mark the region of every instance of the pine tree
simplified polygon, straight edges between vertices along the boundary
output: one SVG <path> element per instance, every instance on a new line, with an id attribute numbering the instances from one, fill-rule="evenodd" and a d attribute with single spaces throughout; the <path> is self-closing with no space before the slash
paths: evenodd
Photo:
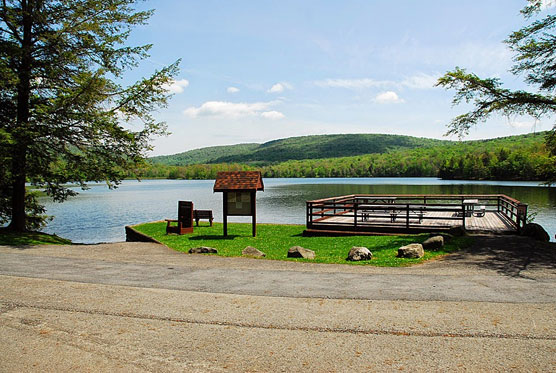
<path id="1" fill-rule="evenodd" d="M 10 228 L 21 231 L 29 227 L 26 210 L 26 181 L 41 187 L 56 201 L 62 201 L 76 193 L 63 185 L 74 182 L 85 188 L 88 181 L 106 181 L 110 187 L 117 185 L 127 171 L 142 162 L 149 147 L 148 141 L 151 136 L 165 133 L 165 125 L 152 116 L 152 111 L 167 104 L 168 95 L 164 87 L 177 72 L 177 62 L 130 85 L 122 85 L 124 74 L 148 56 L 149 45 L 135 47 L 127 46 L 125 42 L 134 26 L 145 24 L 153 11 L 137 11 L 134 6 L 137 0 L 4 0 L 0 6 L 0 144 L 1 193 L 0 220 L 11 221 Z"/>

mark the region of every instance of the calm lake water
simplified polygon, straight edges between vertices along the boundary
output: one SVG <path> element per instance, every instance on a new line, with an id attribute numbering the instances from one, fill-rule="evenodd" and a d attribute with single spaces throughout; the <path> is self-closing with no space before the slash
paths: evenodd
<path id="1" fill-rule="evenodd" d="M 124 181 L 117 190 L 110 190 L 104 185 L 91 185 L 91 189 L 85 191 L 75 188 L 80 194 L 61 204 L 52 202 L 45 198 L 40 201 L 46 204 L 47 214 L 56 216 L 44 231 L 82 243 L 112 242 L 125 240 L 124 226 L 134 224 L 177 217 L 177 200 L 192 200 L 196 209 L 212 209 L 217 221 L 222 221 L 222 193 L 212 193 L 214 180 L 146 180 L 141 182 L 135 181 Z M 358 193 L 390 194 L 506 194 L 530 205 L 528 210 L 537 214 L 534 221 L 544 226 L 553 241 L 556 230 L 556 187 L 539 186 L 537 182 L 489 182 L 447 181 L 433 178 L 331 178 L 329 179 L 264 179 L 265 191 L 257 193 L 257 221 L 261 223 L 288 223 L 305 224 L 305 201 L 314 199 Z M 230 217 L 228 221 L 239 222 L 250 222 L 250 217 Z"/>

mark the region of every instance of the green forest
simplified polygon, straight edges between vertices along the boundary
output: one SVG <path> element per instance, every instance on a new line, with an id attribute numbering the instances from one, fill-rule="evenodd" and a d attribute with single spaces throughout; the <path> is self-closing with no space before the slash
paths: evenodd
<path id="1" fill-rule="evenodd" d="M 182 166 L 193 164 L 242 163 L 253 165 L 265 165 L 293 160 L 318 159 L 385 153 L 400 149 L 409 149 L 451 143 L 447 141 L 398 135 L 376 134 L 341 134 L 339 135 L 319 135 L 295 137 L 270 141 L 263 144 L 241 144 L 237 145 L 208 147 L 168 156 L 152 157 L 151 161 L 155 164 Z"/>
<path id="2" fill-rule="evenodd" d="M 148 164 L 136 172 L 136 176 L 147 178 L 193 179 L 214 179 L 218 171 L 260 170 L 264 177 L 437 177 L 446 179 L 493 180 L 534 180 L 541 181 L 553 179 L 556 172 L 555 159 L 549 155 L 544 143 L 546 132 L 485 140 L 467 141 L 450 141 L 391 135 L 330 135 L 308 136 L 278 140 L 263 144 L 246 144 L 205 148 L 169 156 L 151 158 Z"/>

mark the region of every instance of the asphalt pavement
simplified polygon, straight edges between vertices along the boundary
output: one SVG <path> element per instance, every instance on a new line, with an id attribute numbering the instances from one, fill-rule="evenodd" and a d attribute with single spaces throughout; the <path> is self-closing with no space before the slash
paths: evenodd
<path id="1" fill-rule="evenodd" d="M 173 251 L 161 245 L 146 243 L 124 243 L 87 245 L 12 247 L 0 246 L 0 371 L 386 371 L 399 370 L 422 371 L 512 371 L 556 371 L 556 249 L 554 244 L 542 244 L 512 236 L 506 237 L 482 237 L 471 249 L 422 265 L 399 268 L 301 263 L 185 254 Z"/>

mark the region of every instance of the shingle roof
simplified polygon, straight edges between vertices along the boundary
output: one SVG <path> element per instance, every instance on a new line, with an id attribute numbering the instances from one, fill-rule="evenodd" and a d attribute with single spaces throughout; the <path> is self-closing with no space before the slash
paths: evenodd
<path id="1" fill-rule="evenodd" d="M 233 171 L 231 172 L 218 172 L 214 187 L 214 192 L 220 192 L 232 190 L 264 190 L 264 187 L 260 171 Z"/>

